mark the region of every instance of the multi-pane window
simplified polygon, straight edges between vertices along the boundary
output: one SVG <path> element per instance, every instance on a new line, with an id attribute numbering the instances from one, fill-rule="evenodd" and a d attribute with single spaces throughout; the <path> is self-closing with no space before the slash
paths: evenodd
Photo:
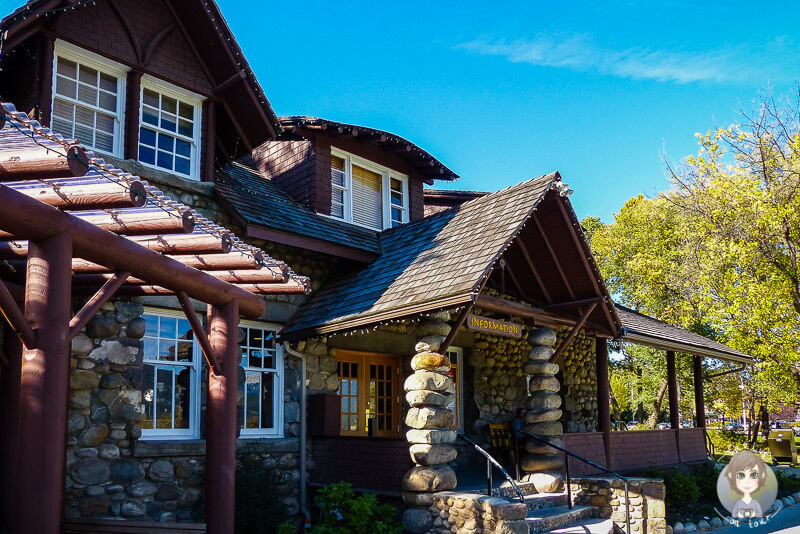
<path id="1" fill-rule="evenodd" d="M 339 379 L 339 394 L 341 403 L 340 424 L 341 435 L 382 436 L 395 436 L 399 434 L 400 419 L 399 360 L 396 356 L 362 353 L 346 351 L 337 351 Z"/>
<path id="2" fill-rule="evenodd" d="M 198 437 L 198 391 L 200 364 L 199 351 L 194 342 L 194 336 L 188 321 L 180 315 L 166 312 L 152 313 L 148 312 L 143 315 L 146 325 L 144 338 L 142 420 L 141 424 L 143 436 L 180 437 Z"/>
<path id="3" fill-rule="evenodd" d="M 396 226 L 408 221 L 408 178 L 396 172 L 336 149 L 332 149 L 331 164 L 331 216 L 365 227 L 377 230 Z"/>
<path id="4" fill-rule="evenodd" d="M 451 367 L 447 374 L 451 377 L 453 384 L 449 392 L 455 395 L 447 407 L 453 411 L 455 418 L 453 428 L 461 429 L 463 425 L 462 414 L 462 365 L 463 349 L 456 347 L 450 347 L 447 351 L 447 355 L 451 363 Z"/>
<path id="5" fill-rule="evenodd" d="M 108 61 L 59 41 L 57 42 L 54 62 L 51 130 L 70 139 L 75 138 L 88 148 L 120 156 L 122 148 L 121 122 L 124 108 L 124 68 Z"/>
<path id="6" fill-rule="evenodd" d="M 277 330 L 243 322 L 240 327 L 244 334 L 240 344 L 242 356 L 242 365 L 245 370 L 245 383 L 240 385 L 243 400 L 242 437 L 255 436 L 278 435 L 282 434 L 282 411 L 283 391 L 281 370 L 283 366 L 281 347 L 276 342 Z"/>
<path id="7" fill-rule="evenodd" d="M 192 178 L 197 178 L 199 174 L 198 163 L 201 103 L 198 98 L 182 93 L 176 88 L 166 88 L 162 82 L 157 83 L 147 78 L 143 78 L 142 83 L 139 141 L 139 162 Z"/>

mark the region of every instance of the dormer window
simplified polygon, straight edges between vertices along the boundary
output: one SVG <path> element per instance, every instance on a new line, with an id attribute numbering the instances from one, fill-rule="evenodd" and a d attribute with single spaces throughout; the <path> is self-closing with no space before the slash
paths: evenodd
<path id="1" fill-rule="evenodd" d="M 142 80 L 139 132 L 139 159 L 142 163 L 194 179 L 199 179 L 200 126 L 202 101 L 201 97 L 149 77 L 144 76 Z"/>
<path id="2" fill-rule="evenodd" d="M 397 226 L 408 221 L 408 177 L 393 170 L 380 166 L 356 156 L 337 149 L 332 149 L 331 158 L 331 216 L 361 226 L 376 230 Z"/>
<path id="3" fill-rule="evenodd" d="M 124 113 L 126 67 L 62 41 L 56 41 L 54 49 L 53 93 L 51 127 L 54 132 L 70 139 L 76 139 L 85 146 L 97 151 L 117 156 L 122 155 L 122 120 Z"/>

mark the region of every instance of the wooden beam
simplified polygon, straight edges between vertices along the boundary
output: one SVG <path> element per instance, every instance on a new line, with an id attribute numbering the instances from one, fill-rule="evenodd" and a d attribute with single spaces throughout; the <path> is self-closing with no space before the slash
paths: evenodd
<path id="1" fill-rule="evenodd" d="M 25 317 L 25 315 L 4 283 L 0 282 L 0 311 L 5 317 L 14 332 L 28 349 L 33 349 L 36 345 L 36 334 Z"/>
<path id="2" fill-rule="evenodd" d="M 611 469 L 611 456 L 610 395 L 609 378 L 608 349 L 606 340 L 602 338 L 595 338 L 596 350 L 596 361 L 598 425 L 598 429 L 603 435 L 604 452 L 606 464 L 606 468 Z"/>
<path id="3" fill-rule="evenodd" d="M 520 235 L 516 240 L 516 244 L 522 254 L 538 285 L 548 303 L 552 303 L 552 299 L 546 286 L 528 251 Z"/>
<path id="4" fill-rule="evenodd" d="M 576 322 L 570 319 L 557 316 L 538 308 L 529 306 L 487 295 L 479 294 L 475 299 L 475 307 L 509 316 L 532 320 L 541 325 L 572 325 Z"/>
<path id="5" fill-rule="evenodd" d="M 129 271 L 135 276 L 177 291 L 184 291 L 195 299 L 212 304 L 224 304 L 235 298 L 239 300 L 241 312 L 248 317 L 260 317 L 265 308 L 263 299 L 197 270 L 188 267 L 173 259 L 149 250 L 126 239 L 62 211 L 29 198 L 10 188 L 0 184 L 0 228 L 13 235 L 36 240 L 43 239 L 61 232 L 67 232 L 72 236 L 74 255 L 115 271 Z"/>
<path id="6" fill-rule="evenodd" d="M 236 115 L 226 100 L 222 99 L 222 104 L 227 114 L 229 119 L 233 125 L 239 137 L 249 153 L 253 151 L 253 146 L 247 136 Z M 234 158 L 236 155 L 234 153 Z"/>
<path id="7" fill-rule="evenodd" d="M 73 177 L 78 177 L 86 175 L 89 169 L 88 164 L 89 158 L 85 149 L 76 145 L 65 149 L 61 147 L 50 149 L 40 147 L 18 150 L 3 151 L 0 157 L 0 181 Z"/>
<path id="8" fill-rule="evenodd" d="M 412 148 L 410 144 L 406 144 L 392 150 L 393 152 L 398 153 L 410 152 Z"/>
<path id="9" fill-rule="evenodd" d="M 251 283 L 266 284 L 285 283 L 289 281 L 288 276 L 288 272 L 276 267 L 269 266 L 261 269 L 247 270 L 239 270 L 235 269 L 214 271 L 214 270 L 204 271 L 220 280 L 233 283 L 246 284 Z M 115 275 L 104 273 L 94 273 L 90 274 L 73 274 L 73 284 L 82 287 L 89 287 L 104 283 Z M 132 277 L 125 282 L 129 285 L 150 285 L 147 281 L 139 278 Z"/>
<path id="10" fill-rule="evenodd" d="M 219 96 L 220 94 L 225 92 L 229 88 L 235 84 L 240 82 L 246 79 L 246 76 L 245 72 L 240 70 L 221 83 L 216 86 L 213 90 L 214 94 Z"/>
<path id="11" fill-rule="evenodd" d="M 436 162 L 432 159 L 424 159 L 426 160 L 421 160 L 413 161 L 412 164 L 416 167 L 434 167 Z"/>
<path id="12" fill-rule="evenodd" d="M 695 427 L 702 428 L 706 427 L 705 416 L 703 371 L 702 368 L 702 357 L 694 355 L 693 358 L 693 374 L 694 382 L 695 404 Z"/>
<path id="13" fill-rule="evenodd" d="M 460 329 L 464 324 L 468 316 L 474 308 L 474 304 L 468 304 L 461 312 L 452 326 L 450 331 L 438 351 L 441 354 L 446 354 L 449 348 L 454 340 Z"/>
<path id="14" fill-rule="evenodd" d="M 673 430 L 680 430 L 680 422 L 679 405 L 678 390 L 676 366 L 675 351 L 666 350 L 667 368 L 668 398 L 669 406 L 670 425 Z"/>
<path id="15" fill-rule="evenodd" d="M 87 184 L 63 184 L 43 185 L 34 187 L 14 188 L 21 193 L 52 206 L 70 210 L 94 210 L 141 207 L 146 203 L 146 192 L 144 184 L 138 180 L 123 184 L 106 182 Z"/>
<path id="16" fill-rule="evenodd" d="M 508 261 L 504 259 L 501 259 L 501 263 L 504 269 L 508 274 L 517 291 L 520 295 L 524 295 L 526 293 L 523 290 L 519 280 L 515 274 Z"/>
<path id="17" fill-rule="evenodd" d="M 576 298 L 571 286 L 561 265 L 549 239 L 540 222 L 535 210 L 532 215 L 532 218 L 539 233 L 547 248 L 565 287 L 572 300 Z"/>
<path id="18" fill-rule="evenodd" d="M 176 294 L 181 307 L 191 327 L 193 332 L 199 343 L 206 360 L 213 373 L 219 375 L 222 371 L 220 364 L 211 346 L 207 335 L 194 309 L 188 296 L 185 292 L 179 291 Z"/>
<path id="19" fill-rule="evenodd" d="M 388 138 L 386 134 L 382 133 L 378 134 L 372 134 L 372 135 L 369 139 L 370 142 L 377 143 L 382 143 L 386 142 Z"/>
<path id="20" fill-rule="evenodd" d="M 69 322 L 69 331 L 68 335 L 70 340 L 76 337 L 84 326 L 89 322 L 100 309 L 115 293 L 127 279 L 130 275 L 129 272 L 114 273 L 99 290 L 95 294 Z"/>
<path id="21" fill-rule="evenodd" d="M 303 284 L 293 281 L 285 283 L 261 283 L 239 284 L 230 284 L 247 292 L 261 295 L 274 294 L 309 294 L 310 288 L 307 284 Z M 118 293 L 125 296 L 162 296 L 175 294 L 175 292 L 165 287 L 145 284 L 139 285 L 125 285 L 121 287 Z"/>
<path id="22" fill-rule="evenodd" d="M 550 357 L 550 363 L 555 362 L 561 354 L 563 354 L 571 344 L 580 329 L 585 323 L 591 313 L 598 304 L 594 303 L 588 306 L 563 342 L 559 346 L 555 353 Z"/>
<path id="23" fill-rule="evenodd" d="M 144 211 L 94 212 L 69 212 L 73 217 L 80 219 L 97 228 L 118 234 L 133 235 L 149 235 L 161 233 L 191 233 L 194 228 L 194 215 L 188 210 L 182 213 L 175 211 L 164 211 L 160 209 Z M 0 238 L 7 239 L 29 239 L 32 234 L 24 229 L 22 235 L 6 231 L 0 231 Z M 29 228 L 32 232 L 36 232 L 33 228 Z"/>
<path id="24" fill-rule="evenodd" d="M 574 301 L 552 304 L 543 307 L 548 311 L 570 309 L 582 307 L 591 304 L 598 304 L 604 302 L 605 299 L 602 297 L 595 297 L 591 298 Z"/>

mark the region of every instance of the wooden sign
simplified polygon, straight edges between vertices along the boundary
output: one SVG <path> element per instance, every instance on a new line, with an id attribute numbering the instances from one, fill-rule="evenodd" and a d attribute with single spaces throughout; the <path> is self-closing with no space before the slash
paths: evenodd
<path id="1" fill-rule="evenodd" d="M 478 315 L 470 314 L 467 319 L 467 327 L 468 329 L 501 336 L 514 338 L 518 339 L 522 337 L 522 326 L 518 324 L 479 316 Z"/>

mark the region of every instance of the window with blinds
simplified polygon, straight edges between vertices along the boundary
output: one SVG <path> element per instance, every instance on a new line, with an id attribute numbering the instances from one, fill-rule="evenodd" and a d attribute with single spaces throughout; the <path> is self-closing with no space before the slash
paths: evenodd
<path id="1" fill-rule="evenodd" d="M 407 177 L 393 171 L 334 148 L 331 157 L 331 209 L 330 216 L 365 227 L 377 230 L 396 226 L 408 221 L 408 182 Z"/>
<path id="2" fill-rule="evenodd" d="M 122 108 L 124 104 L 124 73 L 120 67 L 111 64 L 107 65 L 85 54 L 80 50 L 58 41 L 56 48 L 56 54 L 53 77 L 53 93 L 51 127 L 53 131 L 71 139 L 76 139 L 84 145 L 92 149 L 119 156 L 122 150 L 121 133 Z"/>

